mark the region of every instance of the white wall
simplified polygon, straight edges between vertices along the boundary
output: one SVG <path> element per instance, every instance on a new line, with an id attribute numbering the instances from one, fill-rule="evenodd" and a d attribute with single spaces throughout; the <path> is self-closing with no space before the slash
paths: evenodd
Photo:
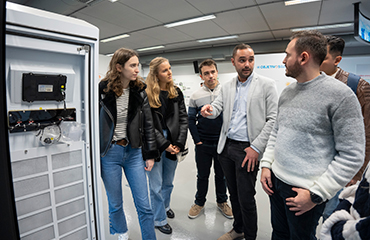
<path id="1" fill-rule="evenodd" d="M 104 55 L 99 55 L 99 68 L 98 72 L 100 81 L 105 75 L 108 69 L 110 60 L 111 60 L 111 57 L 108 57 Z"/>

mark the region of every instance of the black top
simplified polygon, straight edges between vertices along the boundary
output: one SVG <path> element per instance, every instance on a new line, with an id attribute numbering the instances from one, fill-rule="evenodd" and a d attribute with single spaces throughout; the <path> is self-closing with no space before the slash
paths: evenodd
<path id="1" fill-rule="evenodd" d="M 161 121 L 162 128 L 163 130 L 167 129 L 167 126 L 165 120 L 167 117 L 167 112 L 169 101 L 168 94 L 169 96 L 168 91 L 165 91 L 161 90 L 159 97 L 160 101 L 162 105 L 159 109 L 163 117 Z"/>

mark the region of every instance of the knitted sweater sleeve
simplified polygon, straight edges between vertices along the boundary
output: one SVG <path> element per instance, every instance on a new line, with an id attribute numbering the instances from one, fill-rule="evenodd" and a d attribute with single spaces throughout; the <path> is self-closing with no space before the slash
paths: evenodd
<path id="1" fill-rule="evenodd" d="M 278 129 L 278 121 L 275 121 L 275 123 L 270 135 L 265 151 L 262 158 L 260 162 L 261 166 L 262 169 L 263 167 L 271 169 L 271 166 L 274 160 L 274 153 L 275 149 L 276 137 Z"/>
<path id="2" fill-rule="evenodd" d="M 314 181 L 314 185 L 309 190 L 321 196 L 324 200 L 329 199 L 339 190 L 345 186 L 350 181 L 360 168 L 362 166 L 365 153 L 365 139 L 364 126 L 360 106 L 354 94 L 352 94 L 344 98 L 337 108 L 333 112 L 331 119 L 336 152 L 326 171 L 317 179 Z"/>

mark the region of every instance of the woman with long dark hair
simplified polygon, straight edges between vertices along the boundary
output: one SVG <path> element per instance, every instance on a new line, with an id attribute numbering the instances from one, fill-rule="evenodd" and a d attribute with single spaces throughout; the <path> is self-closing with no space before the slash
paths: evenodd
<path id="1" fill-rule="evenodd" d="M 177 163 L 176 154 L 184 150 L 187 135 L 188 123 L 188 118 L 184 101 L 184 97 L 180 89 L 174 85 L 171 68 L 168 60 L 161 57 L 157 57 L 150 62 L 150 71 L 146 79 L 147 87 L 146 91 L 152 111 L 156 132 L 157 148 L 162 152 L 160 161 L 155 163 L 152 170 L 148 175 L 149 179 L 151 202 L 152 208 L 154 215 L 154 226 L 163 233 L 168 234 L 172 234 L 172 227 L 167 223 L 167 218 L 174 218 L 174 213 L 170 207 L 170 199 L 173 187 L 173 182 Z"/>
<path id="2" fill-rule="evenodd" d="M 138 54 L 134 51 L 129 49 L 119 48 L 114 54 L 110 62 L 109 69 L 106 75 L 99 84 L 100 116 L 100 142 L 101 164 L 101 173 L 108 199 L 109 206 L 110 234 L 118 234 L 118 240 L 128 239 L 128 230 L 125 215 L 123 210 L 122 187 L 122 168 L 130 187 L 138 215 L 142 238 L 146 240 L 152 239 L 156 239 L 154 228 L 154 221 L 149 199 L 146 172 L 150 172 L 153 166 L 155 158 L 158 158 L 159 154 L 156 143 L 152 115 L 145 89 L 146 86 L 138 75 L 139 71 L 139 63 Z"/>

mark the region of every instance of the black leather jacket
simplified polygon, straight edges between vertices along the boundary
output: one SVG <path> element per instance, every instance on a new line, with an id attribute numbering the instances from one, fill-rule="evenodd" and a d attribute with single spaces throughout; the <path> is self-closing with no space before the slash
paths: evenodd
<path id="1" fill-rule="evenodd" d="M 128 115 L 127 132 L 128 140 L 132 148 L 142 148 L 143 159 L 155 159 L 159 157 L 159 152 L 157 148 L 152 116 L 147 96 L 145 90 L 146 86 L 141 89 L 135 86 L 130 88 L 130 91 L 128 109 Z M 106 155 L 111 145 L 116 124 L 117 118 L 117 112 L 116 97 L 113 91 L 106 93 L 103 90 L 107 87 L 108 81 L 101 81 L 99 84 L 99 100 L 100 104 L 99 119 L 100 143 L 100 154 L 102 157 Z"/>
<path id="2" fill-rule="evenodd" d="M 188 120 L 188 116 L 186 110 L 184 102 L 184 98 L 183 94 L 180 89 L 176 87 L 178 92 L 178 96 L 173 99 L 169 99 L 167 111 L 167 116 L 168 116 L 165 120 L 168 129 L 168 135 L 166 140 L 163 134 L 163 130 L 161 125 L 161 121 L 163 117 L 161 113 L 160 108 L 152 108 L 152 113 L 156 131 L 155 130 L 157 144 L 159 151 L 162 152 L 171 144 L 178 146 L 181 150 L 180 151 L 184 150 L 186 139 L 187 141 Z M 166 157 L 172 160 L 176 160 L 176 155 L 173 155 L 166 152 Z M 156 159 L 157 162 L 160 159 Z"/>

